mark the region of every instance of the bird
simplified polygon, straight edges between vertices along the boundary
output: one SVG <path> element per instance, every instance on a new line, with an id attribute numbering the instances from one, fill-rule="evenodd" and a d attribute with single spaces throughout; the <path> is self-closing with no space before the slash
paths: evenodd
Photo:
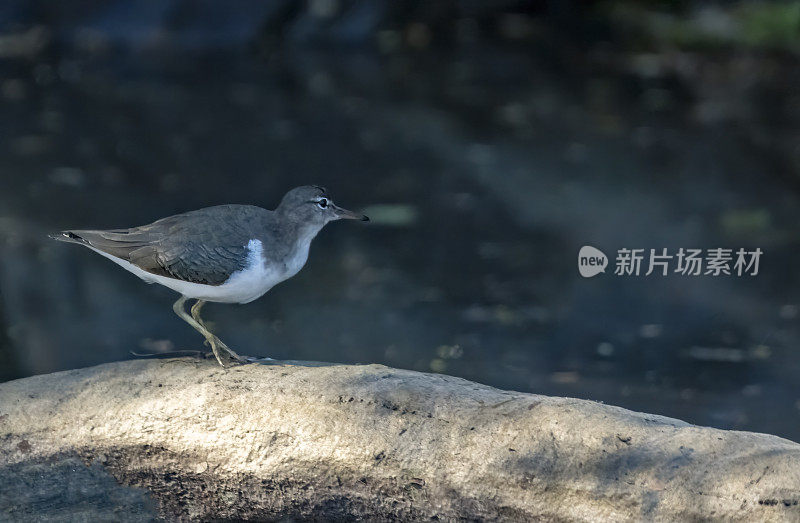
<path id="1" fill-rule="evenodd" d="M 223 355 L 232 365 L 247 361 L 211 332 L 199 315 L 206 302 L 231 303 L 249 303 L 261 297 L 277 284 L 296 275 L 307 262 L 311 242 L 327 223 L 341 219 L 369 221 L 368 216 L 336 206 L 325 188 L 317 185 L 294 187 L 286 193 L 273 211 L 252 205 L 228 204 L 208 207 L 163 218 L 147 225 L 122 229 L 98 230 L 65 230 L 49 236 L 54 240 L 82 245 L 105 257 L 148 283 L 160 284 L 181 294 L 173 306 L 174 312 L 204 337 L 219 364 L 227 368 Z M 195 300 L 188 314 L 186 308 L 187 300 Z"/>

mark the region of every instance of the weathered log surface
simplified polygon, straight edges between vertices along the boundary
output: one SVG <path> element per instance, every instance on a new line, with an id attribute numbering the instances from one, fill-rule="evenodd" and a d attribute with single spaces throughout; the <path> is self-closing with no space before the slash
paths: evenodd
<path id="1" fill-rule="evenodd" d="M 774 436 L 697 427 L 680 421 L 586 401 L 503 391 L 452 377 L 399 370 L 382 366 L 253 364 L 225 370 L 210 361 L 175 359 L 122 362 L 19 380 L 0 385 L 0 519 L 147 520 L 160 516 L 166 519 L 397 519 L 610 520 L 800 520 L 800 445 Z"/>

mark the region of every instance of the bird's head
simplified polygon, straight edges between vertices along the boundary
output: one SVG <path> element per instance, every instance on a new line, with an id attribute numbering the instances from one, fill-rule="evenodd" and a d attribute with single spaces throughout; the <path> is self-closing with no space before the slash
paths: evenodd
<path id="1" fill-rule="evenodd" d="M 337 206 L 331 199 L 324 187 L 311 185 L 297 187 L 286 193 L 275 212 L 298 224 L 309 226 L 318 230 L 331 221 L 342 219 L 351 219 L 365 221 L 370 220 L 367 216 Z"/>

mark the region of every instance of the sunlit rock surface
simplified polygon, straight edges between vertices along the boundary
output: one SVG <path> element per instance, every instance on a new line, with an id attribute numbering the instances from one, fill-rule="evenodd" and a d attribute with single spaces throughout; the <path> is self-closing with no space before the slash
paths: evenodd
<path id="1" fill-rule="evenodd" d="M 154 517 L 218 519 L 351 518 L 554 520 L 582 521 L 731 519 L 744 521 L 800 519 L 800 445 L 774 436 L 697 427 L 680 421 L 586 401 L 503 391 L 452 377 L 399 370 L 377 365 L 253 364 L 225 370 L 210 361 L 173 359 L 122 362 L 18 380 L 0 386 L 0 519 L 105 519 L 148 520 Z"/>

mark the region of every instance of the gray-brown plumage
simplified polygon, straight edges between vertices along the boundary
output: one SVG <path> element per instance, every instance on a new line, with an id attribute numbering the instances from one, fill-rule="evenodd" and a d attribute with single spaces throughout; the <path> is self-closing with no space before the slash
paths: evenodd
<path id="1" fill-rule="evenodd" d="M 52 236 L 56 240 L 80 244 L 94 250 L 150 283 L 159 283 L 182 294 L 174 306 L 175 312 L 205 336 L 219 362 L 223 365 L 217 347 L 225 349 L 235 360 L 243 360 L 205 328 L 198 314 L 204 302 L 246 303 L 259 297 L 276 284 L 296 274 L 305 263 L 311 241 L 327 222 L 343 218 L 367 220 L 365 216 L 340 208 L 331 201 L 323 187 L 302 185 L 288 192 L 274 211 L 248 205 L 223 205 L 201 209 L 161 219 L 150 224 L 126 229 L 98 230 L 68 230 Z M 191 318 L 184 310 L 185 300 L 196 299 Z"/>
<path id="2" fill-rule="evenodd" d="M 67 236 L 65 240 L 73 240 L 129 262 L 152 274 L 208 285 L 221 285 L 235 272 L 245 267 L 248 241 L 257 236 L 266 236 L 272 245 L 273 253 L 278 239 L 275 233 L 264 235 L 263 231 L 274 229 L 275 213 L 258 207 L 245 205 L 220 205 L 164 218 L 151 224 L 127 229 L 107 230 L 73 230 L 64 232 Z"/>

